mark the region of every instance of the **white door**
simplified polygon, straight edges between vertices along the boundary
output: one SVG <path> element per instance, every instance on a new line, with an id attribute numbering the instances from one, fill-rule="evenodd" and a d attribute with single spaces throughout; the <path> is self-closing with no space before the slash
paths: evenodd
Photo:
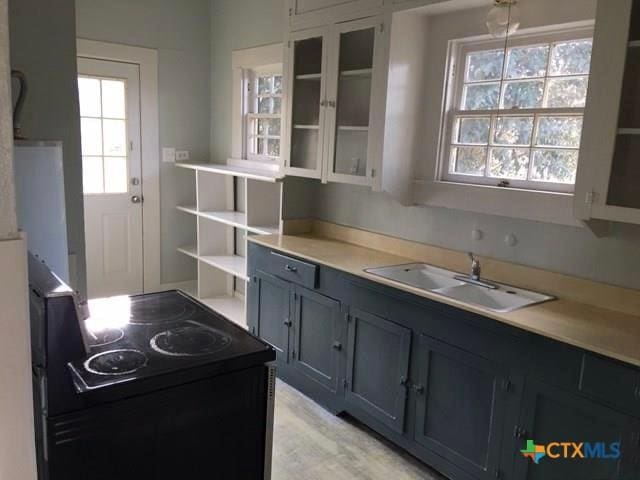
<path id="1" fill-rule="evenodd" d="M 140 77 L 138 65 L 109 61 L 79 58 L 78 63 L 82 147 L 85 235 L 87 267 L 88 297 L 93 298 L 143 292 L 143 196 L 140 147 Z"/>

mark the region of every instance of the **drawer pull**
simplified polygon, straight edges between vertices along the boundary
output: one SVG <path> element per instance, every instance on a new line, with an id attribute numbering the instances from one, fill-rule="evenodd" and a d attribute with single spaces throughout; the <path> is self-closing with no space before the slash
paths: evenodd
<path id="1" fill-rule="evenodd" d="M 415 393 L 420 395 L 424 393 L 425 391 L 425 387 L 421 385 L 413 385 L 412 388 Z"/>
<path id="2" fill-rule="evenodd" d="M 334 341 L 332 345 L 332 348 L 338 351 L 342 350 L 342 344 L 338 341 Z"/>
<path id="3" fill-rule="evenodd" d="M 290 327 L 292 326 L 292 322 L 288 319 L 285 319 L 284 322 L 283 322 L 286 327 Z"/>
<path id="4" fill-rule="evenodd" d="M 286 264 L 285 269 L 286 271 L 294 273 L 298 271 L 297 267 Z"/>

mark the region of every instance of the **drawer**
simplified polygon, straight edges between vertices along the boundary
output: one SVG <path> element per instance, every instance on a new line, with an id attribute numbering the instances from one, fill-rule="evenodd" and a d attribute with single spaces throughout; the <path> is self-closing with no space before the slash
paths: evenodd
<path id="1" fill-rule="evenodd" d="M 270 273 L 283 279 L 303 286 L 312 289 L 317 288 L 318 269 L 317 265 L 305 262 L 279 253 L 271 252 L 268 258 L 268 269 Z"/>
<path id="2" fill-rule="evenodd" d="M 624 365 L 586 352 L 583 357 L 581 376 L 579 386 L 580 391 L 585 394 L 624 410 L 636 416 L 640 416 L 640 370 L 633 367 Z"/>

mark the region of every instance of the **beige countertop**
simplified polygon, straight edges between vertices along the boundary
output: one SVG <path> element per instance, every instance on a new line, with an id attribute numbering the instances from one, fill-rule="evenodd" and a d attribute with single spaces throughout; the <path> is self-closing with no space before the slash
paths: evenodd
<path id="1" fill-rule="evenodd" d="M 290 235 L 252 236 L 249 241 L 382 284 L 490 318 L 500 322 L 640 367 L 640 317 L 593 305 L 565 299 L 558 295 L 558 300 L 507 313 L 498 313 L 367 273 L 365 269 L 416 262 L 417 258 L 411 258 L 311 234 Z M 423 263 L 431 263 L 428 258 L 420 258 Z M 538 291 L 545 291 L 544 285 L 540 285 Z"/>

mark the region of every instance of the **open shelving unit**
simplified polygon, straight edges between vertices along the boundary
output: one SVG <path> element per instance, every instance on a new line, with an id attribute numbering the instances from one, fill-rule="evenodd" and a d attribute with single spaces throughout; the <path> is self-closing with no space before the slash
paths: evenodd
<path id="1" fill-rule="evenodd" d="M 247 267 L 246 263 L 247 237 L 256 234 L 277 234 L 281 232 L 281 213 L 282 183 L 277 172 L 228 165 L 177 163 L 176 167 L 184 174 L 191 176 L 195 190 L 195 206 L 192 200 L 176 206 L 178 210 L 196 219 L 196 244 L 180 246 L 177 250 L 182 254 L 194 259 L 197 263 L 198 278 L 196 291 L 187 292 L 234 322 L 246 328 L 246 297 Z"/>

